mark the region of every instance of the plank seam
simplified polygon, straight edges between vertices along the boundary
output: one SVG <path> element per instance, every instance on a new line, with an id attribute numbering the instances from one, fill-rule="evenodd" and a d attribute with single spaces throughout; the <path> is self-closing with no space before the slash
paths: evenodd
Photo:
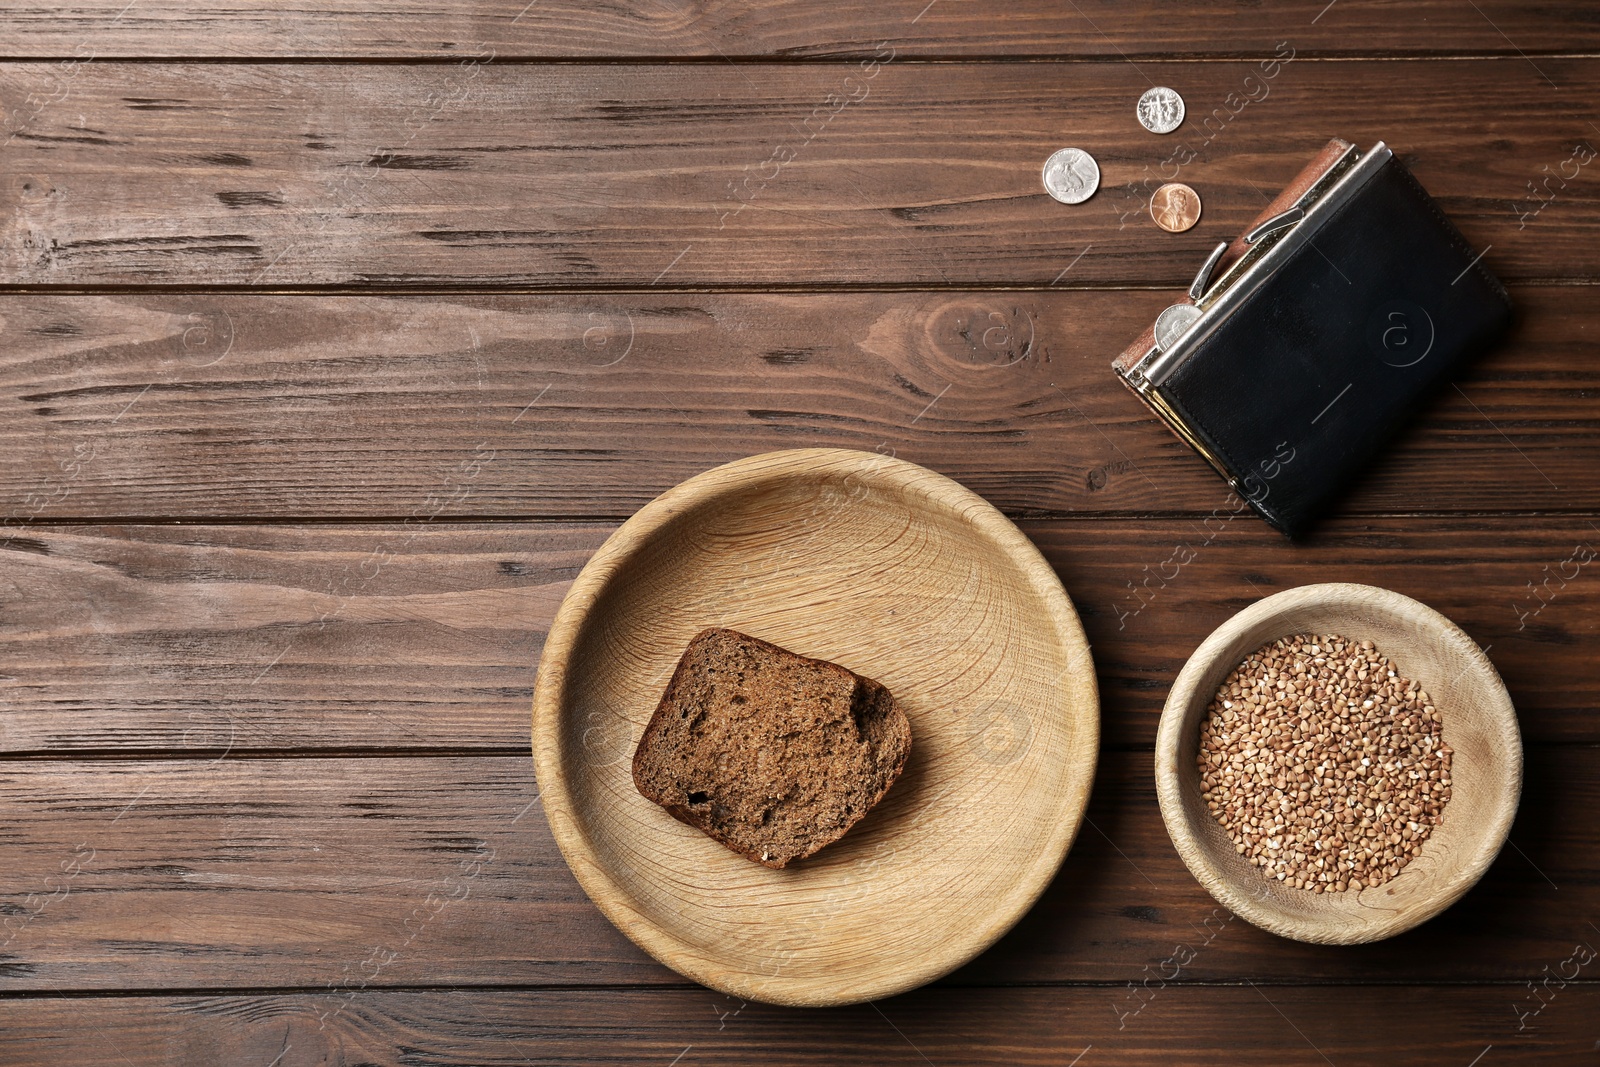
<path id="1" fill-rule="evenodd" d="M 132 989 L 34 989 L 0 990 L 0 1000 L 168 999 L 188 997 L 213 998 L 332 995 L 338 992 L 325 985 L 272 987 L 195 987 Z M 664 981 L 631 983 L 536 983 L 485 984 L 471 983 L 368 984 L 359 993 L 448 993 L 466 991 L 497 993 L 596 993 L 617 992 L 650 995 L 661 993 L 705 993 L 707 988 L 693 983 Z M 1435 979 L 1419 981 L 1334 979 L 1315 981 L 1260 978 L 1233 979 L 1178 979 L 1167 982 L 1168 987 L 1215 988 L 1247 988 L 1251 985 L 1283 989 L 1364 988 L 1526 988 L 1527 979 Z M 1094 989 L 1125 989 L 1129 979 L 1125 978 L 981 983 L 935 981 L 919 990 Z M 1566 985 L 1600 990 L 1600 979 L 1579 978 L 1566 981 Z"/>
<path id="2" fill-rule="evenodd" d="M 856 51 L 736 55 L 643 56 L 613 55 L 556 56 L 491 54 L 486 58 L 466 52 L 445 52 L 398 56 L 314 55 L 197 56 L 177 55 L 94 55 L 96 64 L 258 66 L 289 65 L 342 66 L 460 66 L 464 60 L 483 58 L 483 65 L 512 66 L 722 66 L 845 67 L 875 56 L 871 45 Z M 1163 52 L 1062 54 L 1058 53 L 895 54 L 895 66 L 1002 65 L 1122 65 L 1130 62 L 1156 64 L 1202 64 L 1257 61 L 1275 57 L 1274 51 Z M 1296 51 L 1294 62 L 1477 62 L 1524 61 L 1530 57 L 1560 60 L 1590 60 L 1600 58 L 1600 52 L 1552 49 L 1538 50 L 1494 49 L 1450 51 L 1329 51 Z M 43 54 L 0 56 L 0 68 L 11 65 L 85 62 L 82 56 Z"/>
<path id="3" fill-rule="evenodd" d="M 271 286 L 196 284 L 0 284 L 0 296 L 210 295 L 215 296 L 426 296 L 449 297 L 474 296 L 564 296 L 633 295 L 656 297 L 679 295 L 838 295 L 979 293 L 1158 292 L 1182 292 L 1185 282 L 1157 280 L 1144 282 L 1003 285 L 981 282 L 844 283 L 797 285 L 761 285 L 717 284 L 674 286 L 628 282 L 611 285 L 562 286 L 497 285 L 478 282 L 458 286 L 441 285 L 436 281 L 411 285 L 400 283 L 365 284 L 337 283 L 302 286 Z M 1509 286 L 1534 289 L 1600 286 L 1600 275 L 1544 276 L 1519 276 L 1501 273 L 1499 277 Z"/>

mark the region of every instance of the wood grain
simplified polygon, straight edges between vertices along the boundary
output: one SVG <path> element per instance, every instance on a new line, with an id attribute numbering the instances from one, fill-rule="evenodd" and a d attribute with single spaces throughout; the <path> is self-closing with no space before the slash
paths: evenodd
<path id="1" fill-rule="evenodd" d="M 15 754 L 222 752 L 458 750 L 525 753 L 534 666 L 567 585 L 612 527 L 540 523 L 412 524 L 343 526 L 41 526 L 19 532 L 0 551 L 0 751 Z M 1240 608 L 1273 591 L 1320 581 L 1359 581 L 1388 587 L 1434 606 L 1485 646 L 1512 693 L 1525 735 L 1532 740 L 1600 743 L 1594 709 L 1600 701 L 1589 643 L 1600 625 L 1600 596 L 1590 556 L 1600 538 L 1591 517 L 1352 521 L 1326 525 L 1307 546 L 1291 545 L 1248 514 L 1203 520 L 1030 521 L 1022 525 L 1063 580 L 1088 633 L 1099 681 L 1107 744 L 1150 744 L 1171 681 L 1201 640 Z"/>
<path id="2" fill-rule="evenodd" d="M 1131 396 L 1110 371 L 1110 358 L 1172 301 L 1172 292 L 502 295 L 498 296 L 38 295 L 0 297 L 0 472 L 0 515 L 18 521 L 87 517 L 325 517 L 586 516 L 623 518 L 678 481 L 743 455 L 798 446 L 850 447 L 898 455 L 955 478 L 1010 514 L 1210 513 L 1228 500 L 1224 484 Z M 1587 338 L 1600 311 L 1600 287 L 1516 287 L 1521 319 L 1512 336 L 1421 413 L 1417 424 L 1345 499 L 1344 513 L 1600 509 L 1600 445 L 1593 399 L 1600 385 Z"/>
<path id="3" fill-rule="evenodd" d="M 322 1063 L 476 1065 L 670 1064 L 825 1063 L 866 1062 L 924 1067 L 930 1062 L 1002 1067 L 1058 1067 L 1072 1062 L 1134 1066 L 1179 1062 L 1207 1067 L 1326 1067 L 1326 1063 L 1468 1063 L 1492 1045 L 1491 1057 L 1540 1066 L 1592 1064 L 1593 1018 L 1600 1000 L 1593 982 L 1567 983 L 1521 1034 L 1515 1009 L 1528 1010 L 1524 985 L 1380 987 L 1191 987 L 1167 985 L 1131 1018 L 1113 990 L 1092 987 L 1005 990 L 927 989 L 871 1007 L 801 1010 L 749 1004 L 701 990 L 367 992 L 339 1012 L 336 998 L 309 994 L 0 1000 L 9 1063 L 19 1067 L 54 1067 L 63 1062 L 161 1063 L 181 1056 L 199 1061 L 302 1067 Z"/>
<path id="4" fill-rule="evenodd" d="M 869 59 L 838 65 L 390 65 L 19 63 L 0 66 L 0 103 L 10 120 L 0 274 L 11 285 L 627 287 L 1186 285 L 1213 244 L 1233 237 L 1333 133 L 1366 145 L 1386 139 L 1497 271 L 1509 278 L 1600 279 L 1600 183 L 1583 180 L 1597 136 L 1586 103 L 1600 91 L 1600 58 L 1405 61 L 1289 62 L 1291 43 L 1278 60 L 898 65 Z M 1102 166 L 1102 191 L 1076 210 L 1051 201 L 1040 183 L 1042 161 L 1066 139 L 1091 149 Z M 1201 223 L 1181 236 L 1157 232 L 1144 209 L 1149 191 L 1176 173 L 1206 200 Z M 1132 104 L 1154 78 L 1184 93 L 1191 118 L 1177 135 L 1155 139 L 1133 120 Z"/>
<path id="5" fill-rule="evenodd" d="M 769 1003 L 828 1007 L 874 1000 L 924 985 L 972 959 L 1012 927 L 1050 882 L 1080 828 L 1099 751 L 1100 713 L 1092 662 L 1081 624 L 1058 579 L 1034 545 L 979 496 L 926 468 L 859 450 L 797 449 L 751 457 L 707 471 L 662 495 L 611 534 L 573 582 L 544 642 L 533 704 L 532 749 L 544 807 L 560 849 L 598 908 L 651 955 L 685 976 L 724 992 Z M 784 871 L 755 865 L 644 799 L 634 784 L 632 752 L 691 638 L 709 626 L 725 626 L 859 672 L 887 686 L 910 725 L 911 751 L 892 788 L 840 841 Z M 778 796 L 814 788 L 810 779 L 752 762 L 725 773 L 759 776 Z M 687 786 L 709 791 L 714 806 L 732 805 L 718 777 Z"/>
<path id="6" fill-rule="evenodd" d="M 0 18 L 0 37 L 7 55 L 127 57 L 456 57 L 488 53 L 502 61 L 516 57 L 690 57 L 717 60 L 736 56 L 824 57 L 871 52 L 886 42 L 901 56 L 1131 56 L 1269 51 L 1286 38 L 1306 52 L 1328 55 L 1501 53 L 1594 51 L 1600 40 L 1596 25 L 1560 3 L 1523 4 L 1494 0 L 1468 6 L 1434 0 L 1408 4 L 1402 13 L 1386 5 L 1345 4 L 1326 11 L 1326 0 L 1299 0 L 1255 7 L 1215 0 L 1187 5 L 1180 16 L 1105 0 L 1080 0 L 1075 6 L 1043 1 L 960 3 L 898 0 L 850 10 L 813 0 L 602 6 L 575 0 L 474 0 L 441 7 L 416 0 L 353 0 L 335 7 L 283 2 L 267 13 L 249 2 L 218 3 L 201 9 L 167 0 L 143 0 L 131 10 L 121 0 L 80 0 L 67 10 L 36 3 L 12 4 Z"/>
<path id="7" fill-rule="evenodd" d="M 420 523 L 358 528 L 141 527 L 29 530 L 4 545 L 0 620 L 6 644 L 0 743 L 10 752 L 164 749 L 232 753 L 294 749 L 527 749 L 527 713 L 543 637 L 569 582 L 605 534 L 596 528 L 526 527 L 524 537 L 509 527 L 441 527 Z"/>
<path id="8" fill-rule="evenodd" d="M 179 760 L 12 761 L 0 765 L 7 865 L 0 889 L 0 990 L 8 992 L 302 988 L 333 996 L 401 986 L 684 984 L 625 939 L 585 897 L 562 860 L 536 799 L 531 760 L 526 756 Z M 1163 829 L 1147 751 L 1103 753 L 1085 826 L 1059 874 L 1013 932 L 943 982 L 961 986 L 1093 982 L 1119 987 L 1144 980 L 1185 947 L 1184 981 L 1289 983 L 1526 981 L 1556 969 L 1578 940 L 1600 945 L 1584 919 L 1600 906 L 1600 877 L 1593 860 L 1600 843 L 1600 747 L 1529 746 L 1527 791 L 1508 847 L 1473 891 L 1437 919 L 1400 937 L 1370 945 L 1334 948 L 1287 941 L 1228 916 L 1188 873 Z"/>

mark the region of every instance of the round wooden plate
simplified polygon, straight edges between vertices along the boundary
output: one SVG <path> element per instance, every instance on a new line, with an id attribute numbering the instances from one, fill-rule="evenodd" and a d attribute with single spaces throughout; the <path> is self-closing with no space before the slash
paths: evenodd
<path id="1" fill-rule="evenodd" d="M 1056 575 L 1029 541 L 986 501 L 936 472 L 870 452 L 806 448 L 748 457 L 693 477 L 645 506 L 610 537 L 576 578 L 551 627 L 539 669 L 533 710 L 533 751 L 542 799 L 555 838 L 581 885 L 609 919 L 656 959 L 698 982 L 746 999 L 794 1005 L 837 1005 L 876 999 L 921 985 L 954 969 L 992 944 L 1025 913 L 1054 875 L 1079 827 L 1093 778 L 1099 735 L 1098 688 L 1082 627 Z M 807 656 L 832 660 L 889 686 L 910 717 L 914 744 L 906 769 L 882 802 L 839 841 L 781 871 L 762 867 L 726 849 L 638 794 L 631 779 L 632 753 L 686 644 L 702 627 L 729 626 Z"/>
<path id="2" fill-rule="evenodd" d="M 1486 872 L 1508 838 L 1521 796 L 1523 757 L 1518 720 L 1509 693 L 1488 656 L 1465 632 L 1436 610 L 1390 589 L 1350 583 L 1326 583 L 1286 589 L 1248 606 L 1221 625 L 1197 648 L 1176 678 L 1161 717 L 1155 751 L 1155 777 L 1162 816 L 1178 853 L 1199 882 L 1225 907 L 1253 924 L 1281 936 L 1318 944 L 1359 944 L 1394 936 L 1431 919 L 1464 895 Z M 1270 879 L 1246 861 L 1204 802 L 1196 761 L 1201 727 L 1219 683 L 1248 655 L 1268 642 L 1301 633 L 1334 634 L 1373 644 L 1431 696 L 1443 716 L 1442 739 L 1454 749 L 1451 797 L 1418 856 L 1388 882 L 1362 890 L 1315 894 Z"/>

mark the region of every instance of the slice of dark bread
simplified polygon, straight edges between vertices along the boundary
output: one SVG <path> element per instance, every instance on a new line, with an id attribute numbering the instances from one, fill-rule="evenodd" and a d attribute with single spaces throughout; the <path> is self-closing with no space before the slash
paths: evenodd
<path id="1" fill-rule="evenodd" d="M 805 657 L 728 628 L 704 629 L 689 643 L 635 751 L 631 770 L 638 792 L 732 850 L 769 867 L 780 868 L 837 840 L 881 800 L 903 769 L 911 746 L 910 724 L 886 687 L 831 662 Z"/>

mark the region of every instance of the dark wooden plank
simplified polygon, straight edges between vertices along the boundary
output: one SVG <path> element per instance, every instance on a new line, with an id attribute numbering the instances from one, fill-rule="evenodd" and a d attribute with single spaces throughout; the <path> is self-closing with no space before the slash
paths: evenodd
<path id="1" fill-rule="evenodd" d="M 0 991 L 304 988 L 342 991 L 367 986 L 681 983 L 625 940 L 586 899 L 561 860 L 537 804 L 529 757 L 12 761 L 0 764 L 7 864 L 0 886 L 6 944 L 0 951 Z M 1600 906 L 1600 747 L 1532 746 L 1513 842 L 1469 896 L 1428 925 L 1384 943 L 1341 949 L 1282 940 L 1229 916 L 1194 881 L 1169 843 L 1156 806 L 1149 751 L 1104 753 L 1084 829 L 1059 875 L 1015 931 L 946 981 L 959 986 L 1049 982 L 1137 983 L 1184 949 L 1186 981 L 1408 982 L 1536 979 L 1591 933 L 1585 924 Z"/>
<path id="2" fill-rule="evenodd" d="M 416 0 L 355 0 L 335 6 L 281 3 L 268 12 L 248 3 L 211 4 L 202 9 L 168 0 L 80 0 L 68 10 L 39 3 L 12 3 L 0 18 L 0 40 L 7 55 L 127 57 L 473 57 L 632 57 L 835 56 L 892 47 L 899 56 L 1065 55 L 1109 57 L 1243 52 L 1291 39 L 1302 51 L 1328 55 L 1506 53 L 1594 51 L 1600 44 L 1600 23 L 1568 5 L 1485 0 L 1474 6 L 1431 0 L 1409 4 L 1402 19 L 1388 5 L 1299 0 L 1256 7 L 1216 0 L 1186 5 L 1180 14 L 1103 0 L 956 3 L 949 0 L 892 0 L 865 8 L 845 8 L 813 0 L 768 0 L 762 3 L 709 2 L 675 9 L 665 5 L 598 5 L 577 0 L 475 0 L 441 7 Z"/>
<path id="3" fill-rule="evenodd" d="M 447 525 L 413 524 L 308 528 L 228 526 L 41 527 L 22 531 L 0 549 L 0 752 L 24 754 L 450 749 L 501 752 L 526 748 L 534 663 L 568 582 L 612 527 L 550 524 Z M 1025 521 L 1023 528 L 1057 569 L 1083 618 L 1097 667 L 1108 744 L 1150 744 L 1169 684 L 1209 631 L 1255 598 L 1295 585 L 1338 580 L 1380 584 L 1431 603 L 1488 647 L 1519 708 L 1524 733 L 1532 740 L 1600 743 L 1600 685 L 1593 668 L 1600 599 L 1592 564 L 1600 533 L 1590 517 L 1335 522 L 1304 545 L 1290 545 L 1254 518 L 1225 511 L 1209 520 Z"/>
<path id="4" fill-rule="evenodd" d="M 0 1000 L 8 1063 L 23 1067 L 89 1062 L 194 1067 L 219 1063 L 296 1067 L 327 1063 L 496 1067 L 615 1064 L 813 1065 L 851 1063 L 1020 1067 L 1180 1064 L 1198 1067 L 1454 1064 L 1592 1065 L 1597 988 L 1588 981 L 1567 984 L 1549 999 L 1534 1028 L 1518 1033 L 1514 1009 L 1530 995 L 1522 985 L 1384 987 L 1165 987 L 1119 1029 L 1115 991 L 1099 988 L 988 990 L 927 989 L 877 1004 L 834 1009 L 787 1009 L 747 1003 L 700 990 L 363 992 L 340 1011 L 337 998 L 307 994 Z"/>
<path id="5" fill-rule="evenodd" d="M 1108 361 L 1173 298 L 1169 291 L 1066 292 L 321 297 L 230 294 L 0 297 L 0 449 L 0 516 L 14 522 L 100 516 L 216 517 L 625 516 L 683 478 L 747 454 L 790 447 L 831 446 L 890 452 L 953 476 L 1011 514 L 1208 513 L 1226 501 L 1225 486 L 1118 382 Z M 1510 341 L 1466 371 L 1345 502 L 1346 513 L 1600 508 L 1600 445 L 1593 401 L 1600 375 L 1589 355 L 1600 286 L 1516 288 L 1523 319 Z"/>
<path id="6" fill-rule="evenodd" d="M 1585 179 L 1597 136 L 1588 104 L 1600 91 L 1600 59 L 1567 58 L 1412 61 L 1291 62 L 1289 43 L 1278 58 L 1249 61 L 775 65 L 251 65 L 221 64 L 21 63 L 0 67 L 0 100 L 5 100 L 12 207 L 0 225 L 0 280 L 25 285 L 153 284 L 302 286 L 316 284 L 578 287 L 1185 284 L 1215 242 L 1233 236 L 1330 136 L 1391 143 L 1496 270 L 1512 278 L 1600 278 L 1600 183 Z M 1038 178 L 1043 159 L 1067 142 L 1092 150 L 1103 168 L 1103 190 L 1076 210 L 1051 201 Z M 1149 191 L 1175 173 L 1206 199 L 1201 223 L 1182 236 L 1159 232 L 1144 212 Z M 1154 78 L 1185 93 L 1191 119 L 1177 135 L 1154 138 L 1134 121 L 1133 103 Z"/>
<path id="7" fill-rule="evenodd" d="M 28 530 L 0 549 L 0 695 L 0 751 L 47 753 L 80 750 L 205 750 L 214 754 L 291 749 L 526 749 L 534 669 L 549 625 L 571 579 L 608 532 L 600 528 L 435 526 L 420 524 L 354 528 L 150 527 Z"/>
<path id="8" fill-rule="evenodd" d="M 531 758 L 489 758 L 42 762 L 0 763 L 0 795 L 5 798 L 4 948 L 0 950 L 0 988 L 16 989 L 308 985 L 341 992 L 371 984 L 503 981 L 547 982 L 673 980 L 599 916 L 567 871 L 537 804 Z M 385 949 L 381 965 L 360 966 L 380 943 Z"/>

